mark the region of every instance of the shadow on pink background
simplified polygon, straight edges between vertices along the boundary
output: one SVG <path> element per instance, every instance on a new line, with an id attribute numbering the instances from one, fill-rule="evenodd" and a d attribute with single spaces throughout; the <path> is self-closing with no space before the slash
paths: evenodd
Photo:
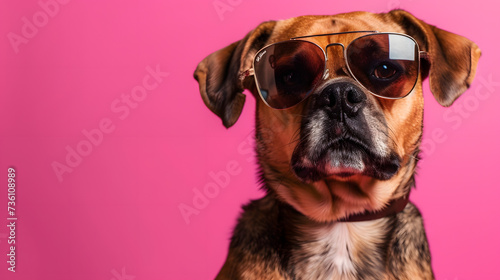
<path id="1" fill-rule="evenodd" d="M 499 40 L 495 30 L 500 26 L 499 7 L 492 1 L 420 1 L 412 0 L 346 1 L 248 1 L 244 0 L 176 1 L 39 1 L 2 1 L 0 8 L 0 35 L 4 37 L 0 44 L 0 169 L 6 187 L 0 193 L 0 279 L 75 279 L 131 280 L 168 279 L 213 279 L 225 259 L 229 238 L 241 205 L 262 195 L 257 186 L 256 169 L 251 148 L 255 100 L 249 95 L 241 119 L 227 131 L 218 118 L 205 108 L 192 75 L 197 63 L 210 53 L 240 39 L 260 22 L 308 14 L 332 14 L 357 10 L 383 12 L 400 7 L 431 24 L 467 37 L 477 43 L 483 52 L 476 78 L 469 91 L 450 108 L 439 107 L 426 86 L 424 151 L 412 200 L 422 211 L 430 243 L 436 277 L 443 280 L 500 279 L 500 222 L 500 190 L 497 182 L 500 169 L 500 101 Z M 16 273 L 8 272 L 7 189 L 7 170 L 10 166 L 16 168 Z M 232 172 L 225 188 L 214 188 L 210 198 L 186 220 L 178 207 L 192 206 L 197 191 L 217 182 L 213 175 L 221 172 Z"/>

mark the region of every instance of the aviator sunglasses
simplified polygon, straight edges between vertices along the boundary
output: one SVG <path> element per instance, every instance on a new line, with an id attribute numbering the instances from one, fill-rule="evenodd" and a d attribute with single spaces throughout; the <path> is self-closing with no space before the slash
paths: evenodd
<path id="1" fill-rule="evenodd" d="M 371 31 L 353 31 L 347 32 L 313 35 L 294 37 L 287 41 L 277 42 L 264 47 L 257 52 L 254 58 L 252 68 L 243 72 L 239 78 L 243 79 L 253 74 L 260 95 L 264 102 L 269 106 L 276 109 L 287 109 L 305 100 L 321 81 L 329 76 L 329 71 L 325 65 L 328 60 L 326 49 L 331 46 L 342 46 L 344 54 L 345 64 L 351 77 L 372 94 L 378 97 L 386 99 L 402 99 L 411 93 L 417 82 L 420 69 L 420 57 L 428 54 L 420 51 L 416 40 L 406 34 Z M 370 33 L 356 38 L 349 43 L 346 48 L 342 43 L 330 43 L 324 49 L 317 44 L 303 39 L 313 37 L 337 35 L 350 33 Z"/>

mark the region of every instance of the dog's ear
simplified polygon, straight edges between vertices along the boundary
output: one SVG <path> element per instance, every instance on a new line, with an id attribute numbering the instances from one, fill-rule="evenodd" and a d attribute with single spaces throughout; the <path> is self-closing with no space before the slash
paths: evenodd
<path id="1" fill-rule="evenodd" d="M 476 44 L 466 38 L 446 31 L 425 23 L 404 10 L 393 10 L 387 14 L 402 26 L 408 34 L 416 39 L 419 44 L 421 51 L 427 51 L 428 57 L 421 61 L 423 78 L 429 76 L 431 90 L 434 96 L 441 105 L 446 106 L 450 106 L 462 93 L 468 89 L 474 78 L 476 71 L 477 65 L 481 52 Z"/>
<path id="2" fill-rule="evenodd" d="M 199 63 L 194 73 L 194 78 L 199 82 L 199 89 L 204 102 L 208 108 L 222 119 L 223 125 L 227 128 L 231 127 L 238 119 L 242 111 L 245 100 L 243 81 L 239 77 L 241 72 L 250 69 L 252 64 L 251 60 L 256 52 L 266 44 L 277 22 L 269 21 L 261 24 L 253 30 L 243 39 L 232 44 L 209 55 Z"/>

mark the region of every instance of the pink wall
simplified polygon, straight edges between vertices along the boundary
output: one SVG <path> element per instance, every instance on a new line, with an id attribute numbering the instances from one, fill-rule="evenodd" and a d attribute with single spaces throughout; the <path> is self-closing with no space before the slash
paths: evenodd
<path id="1" fill-rule="evenodd" d="M 250 148 L 255 100 L 249 95 L 241 118 L 233 128 L 226 130 L 218 119 L 204 106 L 192 74 L 198 62 L 209 53 L 241 38 L 260 22 L 271 19 L 282 19 L 305 14 L 333 14 L 356 10 L 383 12 L 400 6 L 430 23 L 470 38 L 483 50 L 476 79 L 471 88 L 453 107 L 446 109 L 435 103 L 426 85 L 425 140 L 428 152 L 424 154 L 412 199 L 423 211 L 437 280 L 500 279 L 500 222 L 500 189 L 498 183 L 500 148 L 500 80 L 498 44 L 499 8 L 495 1 L 433 1 L 429 0 L 311 1 L 218 0 L 200 1 L 96 1 L 28 0 L 22 1 L 2 1 L 0 8 L 0 89 L 0 173 L 6 186 L 8 166 L 16 168 L 16 273 L 7 272 L 7 186 L 0 194 L 0 279 L 104 279 L 177 279 L 213 279 L 225 258 L 229 237 L 241 204 L 262 195 L 256 185 L 256 169 Z M 209 198 L 208 205 L 186 223 L 179 211 L 180 204 L 192 205 L 195 192 L 214 182 L 211 172 L 224 172 L 232 171 L 227 185 Z M 66 166 L 59 178 L 53 168 Z M 219 14 L 214 6 L 224 6 L 229 10 Z M 79 151 L 86 156 L 76 157 L 71 151 Z M 432 139 L 435 133 L 444 135 L 442 139 Z"/>

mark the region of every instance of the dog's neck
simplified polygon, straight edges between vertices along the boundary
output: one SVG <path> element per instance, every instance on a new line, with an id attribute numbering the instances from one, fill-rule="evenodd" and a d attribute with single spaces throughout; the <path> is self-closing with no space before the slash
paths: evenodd
<path id="1" fill-rule="evenodd" d="M 264 199 L 266 205 L 277 205 L 270 213 L 276 213 L 277 225 L 281 233 L 280 240 L 285 240 L 281 249 L 285 251 L 286 257 L 283 261 L 288 269 L 299 279 L 382 279 L 382 273 L 385 269 L 385 251 L 379 248 L 387 248 L 388 236 L 392 231 L 395 215 L 389 216 L 357 223 L 335 221 L 325 222 L 314 221 L 300 213 L 291 206 L 281 201 L 271 194 Z"/>

